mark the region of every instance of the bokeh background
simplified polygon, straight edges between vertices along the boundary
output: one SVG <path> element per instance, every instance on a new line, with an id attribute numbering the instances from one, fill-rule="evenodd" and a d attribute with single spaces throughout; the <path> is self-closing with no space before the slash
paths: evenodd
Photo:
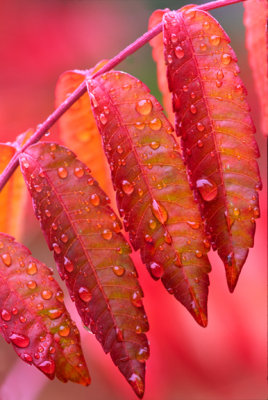
<path id="1" fill-rule="evenodd" d="M 260 166 L 264 188 L 260 195 L 262 216 L 258 221 L 254 248 L 250 252 L 234 294 L 228 293 L 223 266 L 216 254 L 211 253 L 210 258 L 213 264 L 208 307 L 209 323 L 206 329 L 199 327 L 181 305 L 165 291 L 160 283 L 152 280 L 139 260 L 139 255 L 134 255 L 145 295 L 144 301 L 150 324 L 149 338 L 151 346 L 151 356 L 147 364 L 146 393 L 143 400 L 262 400 L 267 398 L 266 387 L 266 315 L 267 215 L 266 142 L 260 131 L 260 119 L 258 103 L 247 59 L 243 21 L 243 5 L 238 4 L 216 10 L 212 12 L 230 36 L 232 45 L 238 57 L 241 74 L 249 93 L 248 97 L 257 131 L 256 137 L 261 151 Z M 55 85 L 60 72 L 75 68 L 89 68 L 101 59 L 110 58 L 146 31 L 150 14 L 157 8 L 176 9 L 186 4 L 186 1 L 161 0 L 0 0 L 0 141 L 12 141 L 18 134 L 43 121 L 53 110 Z M 39 371 L 18 360 L 11 346 L 0 340 L 0 400 L 70 400 L 76 398 L 80 400 L 134 400 L 135 396 L 108 356 L 104 354 L 99 343 L 80 325 L 83 346 L 93 382 L 87 389 L 71 383 L 64 384 L 58 381 L 49 382 Z M 151 89 L 153 94 L 160 100 L 156 79 L 156 69 L 151 57 L 151 48 L 147 45 L 121 64 L 119 68 L 133 74 L 145 82 Z M 29 201 L 23 238 L 23 243 L 30 248 L 34 255 L 55 269 L 54 261 L 46 246 L 32 212 Z M 67 304 L 75 319 L 80 322 L 67 294 Z M 50 140 L 57 140 L 57 127 L 51 129 Z"/>

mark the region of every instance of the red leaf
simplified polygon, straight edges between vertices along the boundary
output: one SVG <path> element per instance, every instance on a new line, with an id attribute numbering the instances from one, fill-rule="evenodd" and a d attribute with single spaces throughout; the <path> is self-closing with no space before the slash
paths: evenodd
<path id="1" fill-rule="evenodd" d="M 167 78 L 166 80 L 167 68 L 165 63 L 164 52 L 163 35 L 161 31 L 161 33 L 154 37 L 150 42 L 153 49 L 152 51 L 152 55 L 157 67 L 157 77 L 158 85 L 163 97 L 163 105 L 168 117 L 169 121 L 174 125 L 174 114 L 172 108 L 172 96 L 169 90 L 168 85 Z M 167 9 L 161 10 L 155 10 L 150 17 L 148 27 L 149 31 L 161 22 L 164 14 L 171 10 Z"/>
<path id="2" fill-rule="evenodd" d="M 249 61 L 253 74 L 253 76 L 261 108 L 262 130 L 265 135 L 268 135 L 268 57 L 267 53 L 268 51 L 268 33 L 267 29 L 268 11 L 268 5 L 267 0 L 248 0 L 243 3 L 245 8 L 244 21 L 246 29 L 246 44 L 249 56 Z"/>
<path id="3" fill-rule="evenodd" d="M 88 83 L 90 94 L 95 103 L 94 113 L 104 142 L 105 150 L 112 172 L 113 183 L 117 191 L 117 201 L 120 212 L 124 219 L 125 227 L 130 233 L 130 239 L 135 249 L 140 249 L 142 259 L 154 279 L 161 278 L 164 285 L 190 312 L 203 327 L 207 324 L 206 309 L 210 266 L 207 256 L 207 243 L 198 209 L 187 181 L 185 168 L 178 152 L 178 146 L 171 134 L 173 130 L 162 112 L 162 108 L 153 96 L 148 93 L 148 88 L 135 78 L 121 72 L 110 72 Z M 102 110 L 110 110 L 106 115 Z"/>
<path id="4" fill-rule="evenodd" d="M 229 45 L 229 38 L 214 18 L 205 12 L 197 10 L 188 10 L 180 13 L 172 12 L 164 15 L 164 38 L 166 42 L 165 55 L 168 68 L 169 89 L 173 92 L 173 104 L 176 120 L 176 133 L 182 137 L 181 143 L 185 160 L 201 210 L 202 215 L 206 222 L 206 228 L 211 237 L 213 248 L 217 250 L 225 265 L 229 290 L 233 291 L 248 253 L 248 248 L 253 246 L 253 240 L 255 229 L 255 218 L 259 217 L 258 191 L 261 187 L 258 168 L 255 158 L 259 156 L 257 145 L 254 138 L 254 127 L 249 112 L 249 107 L 245 99 L 246 91 L 240 78 L 235 54 Z M 177 42 L 173 43 L 176 35 Z"/>
<path id="5" fill-rule="evenodd" d="M 91 109 L 90 101 L 86 93 L 59 119 L 59 132 L 62 142 L 73 150 L 81 161 L 91 168 L 93 176 L 96 178 L 102 188 L 109 193 L 113 191 L 109 177 L 109 169 L 104 154 L 101 142 L 101 138 L 98 131 Z M 64 72 L 59 78 L 57 83 L 55 97 L 55 105 L 57 107 L 68 98 L 73 91 L 84 81 L 86 73 L 94 73 L 104 65 L 107 61 L 102 61 L 93 69 L 89 71 L 82 71 L 76 70 Z"/>
<path id="6" fill-rule="evenodd" d="M 112 359 L 129 382 L 138 396 L 142 397 L 144 390 L 145 362 L 149 355 L 149 347 L 145 333 L 148 329 L 148 324 L 142 303 L 142 291 L 138 283 L 135 268 L 129 256 L 130 248 L 121 233 L 121 223 L 108 205 L 109 199 L 89 173 L 89 169 L 77 159 L 71 151 L 56 144 L 40 143 L 29 148 L 21 157 L 22 171 L 33 200 L 36 215 L 39 220 L 50 249 L 54 251 L 54 255 L 61 277 L 65 280 L 72 298 L 85 325 L 90 326 L 106 352 L 110 352 Z"/>
<path id="7" fill-rule="evenodd" d="M 74 322 L 70 318 L 63 302 L 63 293 L 52 275 L 52 271 L 39 261 L 33 258 L 29 250 L 9 236 L 0 232 L 0 306 L 1 312 L 0 327 L 2 335 L 8 343 L 12 343 L 16 352 L 23 361 L 34 365 L 44 373 L 48 378 L 53 379 L 55 375 L 64 382 L 69 380 L 84 385 L 89 385 L 90 379 L 80 345 L 80 337 Z"/>

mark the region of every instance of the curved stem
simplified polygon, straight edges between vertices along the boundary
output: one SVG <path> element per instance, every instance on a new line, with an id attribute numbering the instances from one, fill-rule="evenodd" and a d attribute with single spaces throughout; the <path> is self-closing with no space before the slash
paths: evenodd
<path id="1" fill-rule="evenodd" d="M 1 191 L 18 166 L 20 154 L 26 150 L 31 145 L 39 141 L 44 135 L 66 111 L 86 92 L 86 84 L 84 81 L 50 116 L 41 124 L 31 137 L 13 157 L 3 172 L 0 177 L 0 191 Z M 162 23 L 160 23 L 151 30 L 145 33 L 135 41 L 120 52 L 91 77 L 94 78 L 110 70 L 147 43 L 155 36 L 161 32 L 162 28 Z M 195 8 L 202 10 L 209 10 L 241 2 L 246 0 L 218 0 L 200 5 Z"/>

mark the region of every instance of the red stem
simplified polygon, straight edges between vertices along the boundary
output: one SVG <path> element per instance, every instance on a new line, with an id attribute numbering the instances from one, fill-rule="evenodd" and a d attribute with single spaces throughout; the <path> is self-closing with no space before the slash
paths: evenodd
<path id="1" fill-rule="evenodd" d="M 31 137 L 13 157 L 3 172 L 0 177 L 0 192 L 16 169 L 19 164 L 19 155 L 27 149 L 31 145 L 39 141 L 42 137 L 69 108 L 86 92 L 86 84 L 83 82 L 47 119 L 41 124 Z M 151 30 L 145 33 L 135 41 L 124 49 L 91 77 L 94 78 L 110 70 L 123 61 L 123 60 L 143 46 L 155 36 L 161 32 L 162 28 L 162 23 L 160 23 Z M 197 6 L 195 7 L 201 10 L 209 10 L 241 2 L 246 0 L 217 0 Z"/>

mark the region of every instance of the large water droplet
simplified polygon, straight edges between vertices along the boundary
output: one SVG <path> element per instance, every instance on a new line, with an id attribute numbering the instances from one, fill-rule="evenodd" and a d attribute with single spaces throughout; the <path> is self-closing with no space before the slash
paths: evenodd
<path id="1" fill-rule="evenodd" d="M 203 199 L 204 200 L 208 202 L 213 200 L 216 198 L 217 194 L 217 187 L 215 183 L 213 181 L 206 178 L 201 178 L 196 181 L 196 186 L 199 191 L 199 192 Z"/>
<path id="2" fill-rule="evenodd" d="M 55 254 L 59 254 L 58 255 L 61 253 L 61 249 L 57 243 L 53 243 L 52 246 L 55 253 Z"/>
<path id="3" fill-rule="evenodd" d="M 167 244 L 171 244 L 172 243 L 172 239 L 171 236 L 168 231 L 165 231 L 164 234 L 164 239 Z"/>
<path id="4" fill-rule="evenodd" d="M 197 109 L 195 105 L 193 103 L 190 107 L 190 110 L 192 114 L 196 114 L 197 113 Z"/>
<path id="5" fill-rule="evenodd" d="M 141 348 L 138 352 L 136 356 L 136 359 L 140 362 L 146 362 L 148 360 L 149 356 L 149 349 L 146 347 L 142 347 L 144 348 Z"/>
<path id="6" fill-rule="evenodd" d="M 78 291 L 79 296 L 82 301 L 85 302 L 89 302 L 91 300 L 92 296 L 92 295 L 88 288 L 84 287 L 80 287 Z"/>
<path id="7" fill-rule="evenodd" d="M 102 233 L 102 237 L 106 240 L 111 240 L 112 238 L 112 231 L 111 231 L 108 229 L 104 229 Z"/>
<path id="8" fill-rule="evenodd" d="M 11 317 L 11 313 L 5 309 L 4 308 L 1 312 L 1 318 L 5 321 L 10 321 Z"/>
<path id="9" fill-rule="evenodd" d="M 31 280 L 27 282 L 27 287 L 32 290 L 36 288 L 37 286 L 36 282 L 32 280 Z"/>
<path id="10" fill-rule="evenodd" d="M 1 255 L 1 258 L 4 264 L 8 267 L 12 264 L 12 259 L 9 253 L 5 253 Z"/>
<path id="11" fill-rule="evenodd" d="M 150 272 L 153 277 L 157 279 L 161 278 L 164 272 L 164 269 L 162 265 L 158 263 L 154 262 L 152 262 L 149 266 Z"/>
<path id="12" fill-rule="evenodd" d="M 100 199 L 98 195 L 96 194 L 92 194 L 90 197 L 90 201 L 92 205 L 97 206 L 100 204 Z"/>
<path id="13" fill-rule="evenodd" d="M 123 180 L 121 186 L 122 184 L 122 190 L 128 195 L 132 194 L 134 190 L 134 185 L 128 181 L 127 180 Z"/>
<path id="14" fill-rule="evenodd" d="M 67 178 L 68 174 L 68 170 L 64 167 L 59 167 L 57 171 L 58 175 L 61 179 L 63 179 Z"/>
<path id="15" fill-rule="evenodd" d="M 102 125 L 106 125 L 107 123 L 107 119 L 104 113 L 101 113 L 99 117 L 100 121 Z"/>
<path id="16" fill-rule="evenodd" d="M 58 318 L 63 314 L 63 310 L 61 309 L 54 308 L 56 309 L 52 309 L 48 310 L 48 315 L 50 319 L 54 320 Z"/>
<path id="17" fill-rule="evenodd" d="M 218 46 L 219 45 L 221 40 L 220 36 L 216 35 L 211 35 L 213 36 L 210 36 L 209 40 L 211 44 L 211 45 L 216 46 Z"/>
<path id="18" fill-rule="evenodd" d="M 204 126 L 201 122 L 198 122 L 196 126 L 198 131 L 200 132 L 204 131 L 205 127 Z"/>
<path id="19" fill-rule="evenodd" d="M 64 267 L 66 270 L 66 271 L 70 273 L 71 272 L 74 270 L 74 266 L 72 262 L 66 257 L 64 257 Z"/>
<path id="20" fill-rule="evenodd" d="M 138 291 L 134 291 L 136 292 L 133 292 L 131 300 L 133 305 L 136 307 L 142 307 L 143 303 L 142 305 L 142 299 L 140 293 Z"/>
<path id="21" fill-rule="evenodd" d="M 42 291 L 41 295 L 43 299 L 48 300 L 52 297 L 53 294 L 51 290 L 47 289 L 46 289 Z"/>
<path id="22" fill-rule="evenodd" d="M 70 331 L 70 327 L 65 325 L 61 325 L 59 328 L 59 335 L 63 337 L 67 337 L 69 335 Z"/>
<path id="23" fill-rule="evenodd" d="M 200 225 L 198 222 L 192 221 L 187 221 L 187 224 L 193 229 L 199 229 Z"/>
<path id="24" fill-rule="evenodd" d="M 46 374 L 54 374 L 55 368 L 55 362 L 52 360 L 48 360 L 44 361 L 38 365 L 38 368 L 41 370 Z"/>
<path id="25" fill-rule="evenodd" d="M 9 338 L 13 344 L 14 344 L 18 347 L 22 348 L 26 348 L 29 345 L 30 341 L 29 337 L 25 335 L 21 334 L 13 333 L 9 336 Z"/>
<path id="26" fill-rule="evenodd" d="M 238 208 L 234 208 L 233 212 L 234 216 L 238 217 L 240 214 L 240 210 Z"/>
<path id="27" fill-rule="evenodd" d="M 184 51 L 182 47 L 181 46 L 177 46 L 175 49 L 175 54 L 178 59 L 182 59 L 184 56 Z"/>
<path id="28" fill-rule="evenodd" d="M 74 172 L 75 176 L 79 178 L 83 177 L 85 172 L 84 169 L 85 168 L 80 167 L 76 167 L 74 170 Z"/>
<path id="29" fill-rule="evenodd" d="M 119 277 L 123 276 L 125 272 L 125 268 L 123 266 L 115 265 L 117 266 L 113 266 L 113 271 L 115 275 Z"/>
<path id="30" fill-rule="evenodd" d="M 158 202 L 154 199 L 152 203 L 152 211 L 154 215 L 161 224 L 163 224 L 167 221 L 168 217 L 168 214 L 164 206 Z"/>
<path id="31" fill-rule="evenodd" d="M 150 121 L 149 126 L 152 130 L 157 131 L 161 129 L 162 125 L 162 121 L 159 118 L 155 118 Z"/>
<path id="32" fill-rule="evenodd" d="M 136 104 L 136 110 L 139 114 L 143 115 L 147 115 L 151 113 L 153 105 L 152 104 L 151 100 L 147 99 L 142 99 L 144 100 L 139 100 Z"/>
<path id="33" fill-rule="evenodd" d="M 221 61 L 224 65 L 228 65 L 231 61 L 232 59 L 231 55 L 227 53 L 223 53 L 221 56 Z"/>

